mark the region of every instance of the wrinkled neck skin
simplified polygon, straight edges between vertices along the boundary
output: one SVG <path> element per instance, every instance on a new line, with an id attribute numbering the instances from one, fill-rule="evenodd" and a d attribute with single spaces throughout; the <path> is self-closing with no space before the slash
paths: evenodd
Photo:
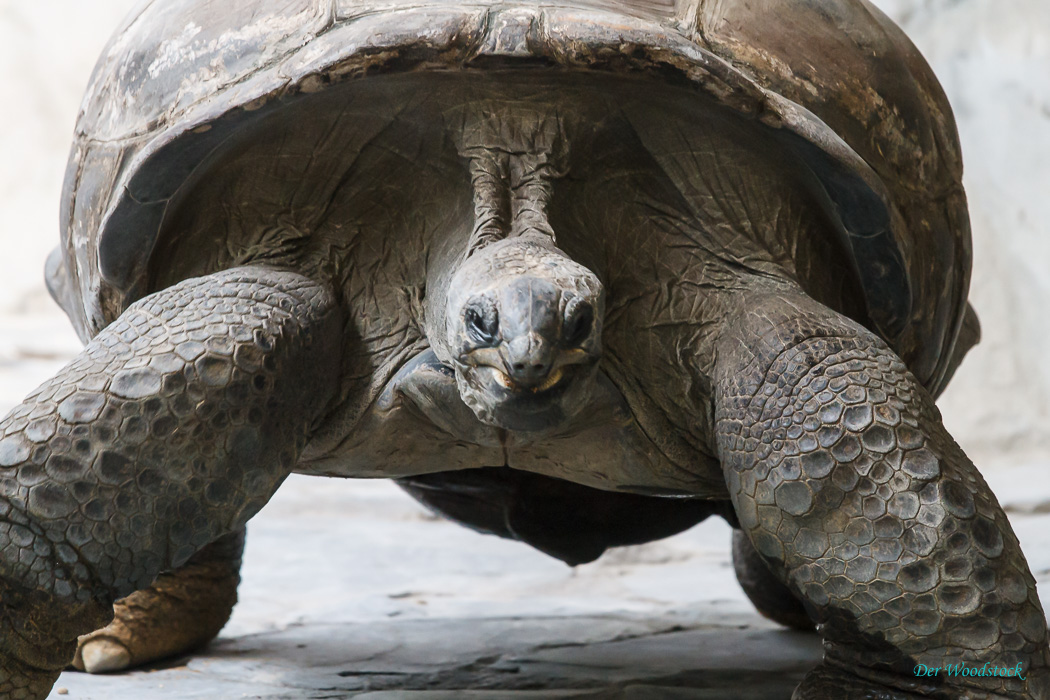
<path id="1" fill-rule="evenodd" d="M 474 223 L 450 261 L 436 260 L 431 269 L 452 271 L 432 274 L 428 284 L 427 329 L 428 340 L 439 361 L 454 369 L 459 397 L 481 423 L 497 428 L 529 432 L 566 431 L 584 408 L 602 399 L 595 382 L 601 351 L 601 326 L 604 313 L 604 288 L 596 275 L 557 247 L 556 233 L 547 218 L 553 180 L 561 175 L 569 140 L 567 124 L 556 112 L 533 109 L 531 103 L 505 104 L 476 104 L 459 114 L 458 151 L 469 162 L 473 191 Z"/>
<path id="2" fill-rule="evenodd" d="M 470 267 L 478 267 L 480 260 L 492 257 L 492 251 L 485 252 L 490 245 L 500 243 L 530 244 L 556 252 L 557 237 L 548 220 L 548 208 L 554 181 L 564 174 L 571 138 L 566 118 L 554 113 L 544 100 L 511 100 L 504 98 L 471 102 L 446 115 L 446 130 L 456 143 L 457 152 L 469 168 L 472 188 L 473 216 L 470 229 L 446 238 L 432 253 L 427 265 L 426 331 L 431 347 L 442 362 L 453 365 L 453 351 L 447 340 L 448 306 L 451 295 L 460 297 L 468 291 L 462 285 L 478 283 L 476 277 L 468 279 Z M 528 254 L 520 256 L 521 265 L 528 265 Z M 504 255 L 504 262 L 510 262 L 510 255 Z"/>
<path id="3" fill-rule="evenodd" d="M 474 220 L 469 230 L 429 260 L 426 305 L 426 332 L 431 349 L 440 363 L 453 369 L 458 398 L 471 412 L 417 400 L 422 413 L 444 412 L 473 417 L 485 426 L 517 432 L 526 442 L 530 435 L 572 435 L 582 431 L 594 416 L 607 413 L 611 406 L 623 406 L 624 396 L 598 369 L 602 354 L 602 327 L 606 309 L 606 291 L 596 273 L 575 261 L 557 245 L 557 234 L 548 217 L 552 188 L 565 173 L 575 129 L 570 117 L 528 100 L 474 103 L 454 117 L 451 132 L 458 136 L 457 150 L 470 166 Z M 743 312 L 750 286 L 794 286 L 787 280 L 743 274 L 722 281 L 721 289 L 708 292 L 706 321 L 722 327 L 724 319 Z M 403 386 L 403 395 L 422 396 L 417 387 Z M 447 417 L 429 416 L 436 423 L 447 422 Z"/>

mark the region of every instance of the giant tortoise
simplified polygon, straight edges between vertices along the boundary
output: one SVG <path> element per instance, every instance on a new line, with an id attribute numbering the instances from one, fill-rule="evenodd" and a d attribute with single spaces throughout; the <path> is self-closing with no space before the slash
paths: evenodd
<path id="1" fill-rule="evenodd" d="M 78 123 L 65 186 L 61 244 L 47 264 L 48 285 L 86 343 L 84 351 L 0 423 L 0 696 L 42 699 L 67 663 L 95 671 L 120 668 L 189 649 L 216 635 L 234 602 L 244 526 L 290 473 L 393 478 L 432 509 L 479 531 L 517 538 L 572 564 L 592 560 L 608 547 L 660 538 L 717 513 L 734 524 L 738 578 L 762 613 L 793 626 L 815 625 L 824 638 L 825 657 L 794 692 L 797 699 L 1050 697 L 1046 621 L 1016 537 L 980 473 L 945 431 L 933 401 L 979 332 L 966 300 L 971 252 L 957 137 L 948 104 L 928 66 L 898 28 L 865 0 L 562 0 L 538 3 L 489 0 L 177 0 L 143 3 L 111 40 L 93 75 Z M 949 662 L 1023 673 L 916 677 L 913 668 Z"/>

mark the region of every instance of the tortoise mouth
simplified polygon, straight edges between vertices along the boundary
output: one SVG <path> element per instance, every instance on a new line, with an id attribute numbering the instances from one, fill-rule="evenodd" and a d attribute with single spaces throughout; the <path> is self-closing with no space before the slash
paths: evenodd
<path id="1" fill-rule="evenodd" d="M 488 374 L 490 378 L 487 383 L 500 387 L 510 396 L 538 396 L 558 388 L 563 379 L 571 381 L 572 368 L 560 367 L 555 369 L 540 383 L 534 386 L 528 386 L 517 383 L 508 375 L 498 368 L 490 366 L 479 366 L 473 371 Z"/>
<path id="2" fill-rule="evenodd" d="M 590 365 L 573 364 L 556 368 L 541 382 L 533 386 L 526 386 L 516 382 L 499 368 L 489 365 L 459 366 L 456 372 L 461 397 L 483 423 L 508 430 L 532 432 L 554 430 L 568 423 L 579 411 L 590 395 L 597 369 L 597 362 Z"/>

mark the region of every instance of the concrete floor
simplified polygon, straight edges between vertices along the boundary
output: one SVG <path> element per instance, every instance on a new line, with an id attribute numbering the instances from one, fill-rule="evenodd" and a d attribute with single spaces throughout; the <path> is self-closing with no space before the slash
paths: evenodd
<path id="1" fill-rule="evenodd" d="M 729 531 L 722 521 L 706 523 L 680 536 L 647 546 L 618 549 L 592 564 L 572 569 L 525 546 L 485 536 L 434 518 L 390 483 L 292 477 L 250 526 L 240 603 L 222 637 L 202 653 L 138 672 L 106 676 L 65 673 L 57 684 L 75 698 L 369 698 L 538 698 L 601 697 L 787 698 L 795 682 L 820 657 L 816 636 L 783 631 L 755 616 L 735 584 L 726 553 Z"/>
<path id="2" fill-rule="evenodd" d="M 330 698 L 434 700 L 465 698 L 473 700 L 583 698 L 647 700 L 786 700 L 802 675 L 820 659 L 816 635 L 785 631 L 755 615 L 734 581 L 728 554 L 729 528 L 720 521 L 710 521 L 676 537 L 648 545 L 612 550 L 595 563 L 572 569 L 522 545 L 484 536 L 434 518 L 389 483 L 292 477 L 250 526 L 240 603 L 222 636 L 203 652 L 141 671 L 112 675 L 63 674 L 52 697 L 99 700 L 264 698 L 268 700 Z M 1010 515 L 1046 598 L 1050 587 L 1050 494 L 1045 477 L 1050 464 L 1035 464 L 997 471 L 991 479 Z"/>

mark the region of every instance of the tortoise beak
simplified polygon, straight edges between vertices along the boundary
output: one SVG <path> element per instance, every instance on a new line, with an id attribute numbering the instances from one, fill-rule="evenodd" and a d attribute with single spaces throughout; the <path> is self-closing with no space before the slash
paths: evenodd
<path id="1" fill-rule="evenodd" d="M 500 352 L 505 374 L 514 385 L 537 392 L 542 385 L 550 383 L 549 378 L 553 369 L 556 345 L 537 333 L 533 331 L 503 343 Z"/>

